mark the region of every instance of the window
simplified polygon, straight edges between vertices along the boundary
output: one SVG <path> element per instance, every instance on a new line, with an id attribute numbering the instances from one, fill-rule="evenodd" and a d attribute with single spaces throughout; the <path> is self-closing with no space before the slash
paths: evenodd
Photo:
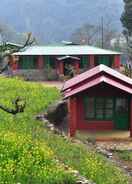
<path id="1" fill-rule="evenodd" d="M 96 119 L 103 119 L 104 115 L 104 99 L 102 98 L 96 98 L 95 101 L 95 105 L 96 115 Z"/>
<path id="2" fill-rule="evenodd" d="M 128 108 L 129 104 L 128 106 L 128 100 L 125 98 L 117 98 L 116 101 L 116 113 L 121 114 L 128 112 Z"/>
<path id="3" fill-rule="evenodd" d="M 85 55 L 81 57 L 80 64 L 80 68 L 83 69 L 87 69 L 89 66 L 89 56 Z"/>
<path id="4" fill-rule="evenodd" d="M 111 119 L 113 117 L 113 113 L 114 105 L 113 99 L 109 99 L 111 98 L 107 99 L 109 98 L 105 99 L 105 118 L 107 119 Z"/>
<path id="5" fill-rule="evenodd" d="M 111 57 L 108 55 L 99 55 L 95 56 L 95 62 L 96 66 L 102 64 L 103 64 L 110 67 L 112 66 L 112 61 L 113 61 Z"/>
<path id="6" fill-rule="evenodd" d="M 36 69 L 36 65 L 37 61 L 36 63 L 37 59 L 36 61 L 36 56 L 22 56 L 21 58 L 20 56 L 19 67 L 21 69 Z"/>
<path id="7" fill-rule="evenodd" d="M 84 109 L 85 119 L 89 119 L 102 120 L 111 120 L 113 118 L 114 110 L 114 99 L 112 98 L 95 97 L 89 97 L 85 96 L 84 99 Z"/>
<path id="8" fill-rule="evenodd" d="M 94 108 L 95 110 L 94 103 L 94 98 L 85 98 L 84 103 L 84 105 L 85 109 L 84 107 L 85 113 L 85 119 L 90 119 L 88 118 L 93 119 L 95 117 L 95 113 Z M 89 105 L 88 106 L 88 104 L 89 104 Z"/>
<path id="9" fill-rule="evenodd" d="M 48 69 L 48 67 L 54 69 L 56 68 L 56 58 L 53 56 L 45 56 L 46 63 L 47 67 Z"/>

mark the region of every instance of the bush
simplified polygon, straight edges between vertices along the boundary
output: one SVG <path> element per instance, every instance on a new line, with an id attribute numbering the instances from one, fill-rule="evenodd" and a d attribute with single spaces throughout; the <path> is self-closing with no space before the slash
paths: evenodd
<path id="1" fill-rule="evenodd" d="M 118 151 L 116 152 L 120 158 L 121 159 L 125 160 L 126 161 L 132 161 L 132 151 L 126 151 L 128 150 L 124 151 Z"/>
<path id="2" fill-rule="evenodd" d="M 37 141 L 32 141 L 32 137 L 28 136 L 17 135 L 16 133 L 5 132 L 1 132 L 0 135 L 0 183 L 4 183 L 3 184 L 7 183 L 12 184 L 16 183 L 27 184 L 27 183 L 38 184 L 42 183 L 43 184 L 56 184 L 65 183 L 70 182 L 68 183 L 73 183 L 74 181 L 73 177 L 64 171 L 64 168 L 57 164 L 54 158 L 56 158 L 55 157 L 52 151 L 43 141 L 43 143 L 35 142 Z"/>
<path id="3" fill-rule="evenodd" d="M 69 140 L 66 140 L 53 134 L 46 131 L 44 131 L 44 134 L 40 133 L 38 134 L 42 136 L 41 139 L 44 139 L 52 150 L 54 150 L 54 152 L 59 159 L 63 160 L 63 162 L 67 165 L 68 165 L 74 169 L 79 171 L 81 175 L 87 177 L 85 178 L 90 179 L 93 181 L 97 184 L 128 184 L 129 179 L 128 178 L 123 172 L 122 170 L 117 167 L 101 155 L 87 148 L 83 144 L 73 143 Z"/>

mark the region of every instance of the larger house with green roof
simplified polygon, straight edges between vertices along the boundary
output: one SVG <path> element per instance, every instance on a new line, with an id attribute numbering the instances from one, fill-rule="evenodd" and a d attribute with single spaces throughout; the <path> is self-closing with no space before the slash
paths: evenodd
<path id="1" fill-rule="evenodd" d="M 81 73 L 94 67 L 100 64 L 103 64 L 115 69 L 119 69 L 120 65 L 120 53 L 112 51 L 86 45 L 75 45 L 70 44 L 66 45 L 65 44 L 63 45 L 33 46 L 25 48 L 25 49 L 20 52 L 14 54 L 13 59 L 11 63 L 11 66 L 14 73 L 19 75 L 27 75 L 27 78 L 31 79 L 46 80 L 55 80 L 60 78 L 61 77 L 71 75 L 75 75 Z"/>

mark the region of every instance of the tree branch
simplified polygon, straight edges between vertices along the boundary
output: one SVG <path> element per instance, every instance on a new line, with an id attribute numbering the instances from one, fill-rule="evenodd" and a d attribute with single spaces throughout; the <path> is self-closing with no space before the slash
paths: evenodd
<path id="1" fill-rule="evenodd" d="M 4 110 L 4 111 L 13 115 L 15 115 L 19 113 L 23 113 L 25 109 L 26 105 L 26 101 L 23 99 L 19 97 L 18 97 L 12 102 L 15 106 L 15 108 L 13 109 L 6 107 L 0 104 L 0 109 Z"/>

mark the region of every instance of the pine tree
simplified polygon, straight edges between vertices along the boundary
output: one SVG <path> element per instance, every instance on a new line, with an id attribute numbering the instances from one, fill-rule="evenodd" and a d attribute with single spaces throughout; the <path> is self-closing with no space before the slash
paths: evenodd
<path id="1" fill-rule="evenodd" d="M 127 42 L 128 46 L 128 50 L 132 51 L 130 50 L 132 50 L 132 0 L 124 0 L 124 12 L 122 13 L 121 20 L 122 24 L 124 28 L 123 32 L 125 37 L 126 37 Z"/>
<path id="2" fill-rule="evenodd" d="M 123 32 L 125 37 L 126 37 L 127 45 L 127 49 L 128 59 L 129 63 L 127 64 L 126 65 L 127 71 L 129 71 L 129 72 L 128 76 L 131 77 L 132 77 L 132 0 L 124 0 L 124 12 L 122 13 L 121 20 L 122 24 L 124 28 Z"/>
<path id="3" fill-rule="evenodd" d="M 124 0 L 125 5 L 124 6 L 124 11 L 121 17 L 121 21 L 123 25 L 124 29 L 124 33 L 128 35 L 128 36 L 132 36 L 132 0 Z"/>

